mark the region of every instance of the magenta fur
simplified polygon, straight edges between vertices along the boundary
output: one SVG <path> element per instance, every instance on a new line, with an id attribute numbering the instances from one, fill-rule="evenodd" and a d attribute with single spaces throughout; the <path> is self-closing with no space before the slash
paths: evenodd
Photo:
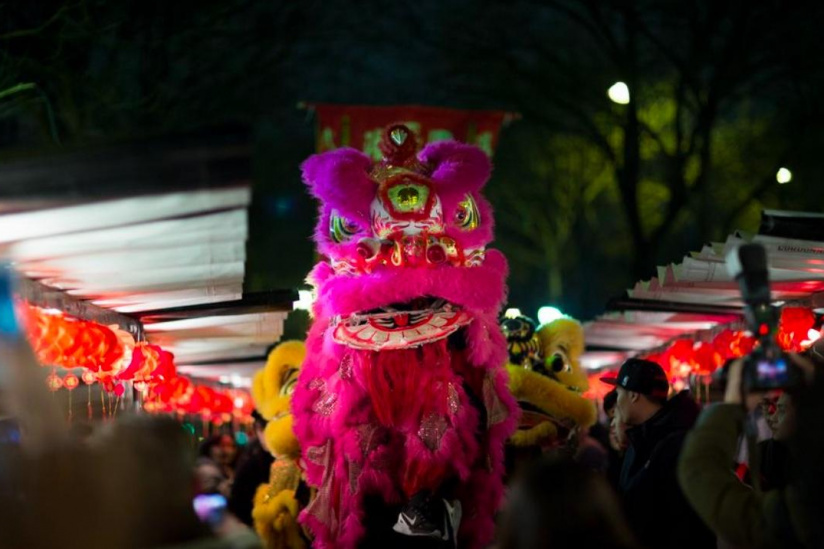
<path id="1" fill-rule="evenodd" d="M 308 279 L 317 289 L 313 324 L 307 337 L 307 354 L 293 398 L 295 431 L 301 444 L 307 481 L 318 489 L 316 498 L 301 516 L 301 522 L 312 531 L 316 548 L 354 548 L 365 534 L 363 500 L 366 494 L 379 494 L 388 505 L 404 503 L 403 483 L 396 463 L 414 464 L 459 480 L 458 496 L 465 511 L 459 534 L 460 548 L 482 548 L 493 539 L 494 517 L 502 497 L 503 447 L 516 425 L 517 406 L 506 385 L 506 343 L 496 320 L 505 297 L 506 260 L 500 252 L 487 250 L 483 264 L 470 267 L 381 268 L 360 275 L 337 274 L 327 262 L 317 264 Z M 329 325 L 333 318 L 409 301 L 424 295 L 444 299 L 472 315 L 472 322 L 464 328 L 467 344 L 466 359 L 484 399 L 486 423 L 479 425 L 481 415 L 464 389 L 464 372 L 449 370 L 446 381 L 457 391 L 456 410 L 443 414 L 446 427 L 434 449 L 419 436 L 421 417 L 409 417 L 394 426 L 380 425 L 372 409 L 365 364 L 373 351 L 355 350 L 335 342 Z M 370 208 L 379 187 L 370 177 L 371 159 L 356 150 L 342 149 L 311 157 L 303 165 L 304 178 L 321 205 L 320 218 L 315 235 L 319 251 L 332 260 L 353 254 L 359 235 L 352 242 L 336 243 L 329 238 L 329 219 L 333 212 L 358 225 L 367 237 L 370 229 Z M 418 156 L 434 184 L 447 219 L 467 195 L 473 196 L 481 215 L 481 225 L 471 233 L 449 225 L 444 233 L 466 249 L 482 248 L 492 240 L 492 209 L 479 193 L 491 173 L 489 159 L 478 149 L 450 141 L 427 146 Z M 432 387 L 420 386 L 421 403 L 430 399 Z"/>

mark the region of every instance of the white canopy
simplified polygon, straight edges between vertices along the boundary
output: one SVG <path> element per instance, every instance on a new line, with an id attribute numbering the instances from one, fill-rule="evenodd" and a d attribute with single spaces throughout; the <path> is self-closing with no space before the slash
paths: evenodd
<path id="1" fill-rule="evenodd" d="M 824 218 L 816 215 L 766 211 L 760 234 L 748 234 L 740 230 L 722 242 L 711 243 L 685 257 L 681 263 L 659 267 L 657 276 L 648 281 L 640 281 L 626 292 L 626 297 L 611 304 L 610 311 L 585 324 L 587 351 L 582 360 L 586 367 L 596 369 L 617 366 L 630 355 L 664 346 L 675 338 L 686 336 L 699 339 L 730 325 L 741 326 L 743 304 L 738 284 L 727 274 L 725 259 L 730 251 L 744 243 L 757 242 L 766 248 L 773 300 L 778 304 L 794 303 L 817 307 L 824 305 L 824 241 L 816 238 L 824 238 Z"/>

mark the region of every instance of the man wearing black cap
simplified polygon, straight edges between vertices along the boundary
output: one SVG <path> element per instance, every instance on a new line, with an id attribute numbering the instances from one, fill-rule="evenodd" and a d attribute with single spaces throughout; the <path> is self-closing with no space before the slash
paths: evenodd
<path id="1" fill-rule="evenodd" d="M 621 472 L 620 485 L 629 521 L 642 544 L 650 549 L 665 548 L 716 548 L 716 541 L 714 535 L 688 504 L 677 482 L 677 462 L 686 433 L 694 425 L 700 410 L 686 390 L 668 400 L 669 384 L 665 373 L 658 363 L 632 358 L 623 363 L 617 377 L 604 377 L 602 381 L 617 386 L 617 412 L 630 427 L 627 431 L 630 445 L 626 452 Z"/>

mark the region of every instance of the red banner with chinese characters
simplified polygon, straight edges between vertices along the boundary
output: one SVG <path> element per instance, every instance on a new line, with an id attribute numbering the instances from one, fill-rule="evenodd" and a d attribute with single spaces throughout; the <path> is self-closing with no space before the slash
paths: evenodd
<path id="1" fill-rule="evenodd" d="M 306 104 L 307 108 L 314 110 L 317 114 L 317 151 L 322 152 L 341 147 L 351 147 L 361 150 L 376 159 L 381 157 L 378 147 L 383 128 L 392 123 L 404 123 L 417 134 L 419 144 L 451 139 L 478 146 L 492 156 L 497 144 L 499 132 L 502 125 L 516 118 L 516 114 L 498 111 L 464 110 L 422 106 L 367 106 L 324 104 Z"/>

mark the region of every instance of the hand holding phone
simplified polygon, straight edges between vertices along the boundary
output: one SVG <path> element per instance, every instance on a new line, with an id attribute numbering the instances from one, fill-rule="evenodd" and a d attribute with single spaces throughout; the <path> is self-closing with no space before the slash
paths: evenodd
<path id="1" fill-rule="evenodd" d="M 745 363 L 743 359 L 739 359 L 730 363 L 727 369 L 725 378 L 726 384 L 724 398 L 724 402 L 728 404 L 743 404 L 747 411 L 752 411 L 757 408 L 763 397 L 763 394 L 753 393 L 743 393 L 742 388 Z"/>
<path id="2" fill-rule="evenodd" d="M 200 520 L 213 528 L 217 527 L 224 519 L 228 504 L 227 500 L 223 495 L 217 494 L 203 494 L 195 496 L 193 503 L 195 512 Z"/>

